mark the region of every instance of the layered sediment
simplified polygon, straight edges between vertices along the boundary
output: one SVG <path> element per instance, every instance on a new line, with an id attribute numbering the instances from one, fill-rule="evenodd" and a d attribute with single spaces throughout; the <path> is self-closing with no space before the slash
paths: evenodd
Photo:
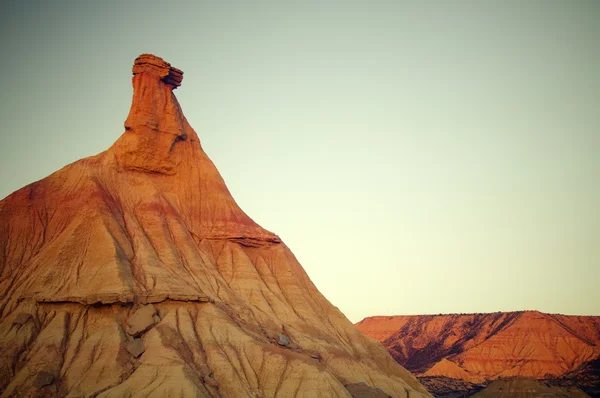
<path id="1" fill-rule="evenodd" d="M 106 152 L 75 162 L 39 181 L 18 190 L 0 202 L 0 396 L 99 396 L 104 397 L 145 396 L 246 397 L 350 397 L 358 391 L 369 391 L 396 397 L 430 396 L 421 384 L 391 358 L 381 345 L 362 335 L 317 289 L 287 246 L 273 233 L 262 228 L 239 208 L 182 112 L 173 90 L 181 85 L 183 73 L 158 57 L 143 54 L 134 63 L 132 104 L 123 135 Z"/>
<path id="2" fill-rule="evenodd" d="M 480 386 L 498 379 L 520 378 L 553 381 L 555 385 L 580 386 L 587 390 L 597 388 L 600 374 L 592 365 L 600 359 L 600 317 L 590 316 L 570 316 L 555 314 L 546 314 L 536 311 L 522 311 L 502 313 L 405 316 L 379 316 L 366 318 L 356 325 L 362 333 L 381 342 L 397 362 L 418 376 L 423 383 L 432 387 L 432 392 L 439 387 L 458 385 L 454 380 L 463 382 L 467 385 Z"/>

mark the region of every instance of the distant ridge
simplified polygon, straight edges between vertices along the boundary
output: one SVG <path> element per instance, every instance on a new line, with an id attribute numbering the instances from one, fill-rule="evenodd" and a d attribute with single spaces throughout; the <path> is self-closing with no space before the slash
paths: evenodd
<path id="1" fill-rule="evenodd" d="M 524 377 L 542 380 L 556 380 L 576 374 L 588 364 L 600 357 L 600 316 L 578 316 L 542 313 L 538 311 L 517 311 L 491 313 L 399 316 L 375 316 L 366 318 L 355 325 L 364 334 L 381 342 L 397 362 L 421 378 L 448 378 L 476 384 L 480 384 L 501 378 Z"/>

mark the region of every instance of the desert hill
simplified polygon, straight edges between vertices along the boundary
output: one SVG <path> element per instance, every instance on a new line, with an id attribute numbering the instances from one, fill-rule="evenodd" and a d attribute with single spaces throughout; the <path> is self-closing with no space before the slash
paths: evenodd
<path id="1" fill-rule="evenodd" d="M 588 316 L 569 316 L 543 313 L 536 311 L 501 313 L 377 317 L 366 318 L 356 325 L 362 333 L 380 341 L 398 362 L 428 383 L 434 378 L 448 378 L 478 385 L 502 378 L 522 377 L 543 380 L 560 379 L 576 373 L 600 357 L 600 317 Z M 590 378 L 588 370 L 586 377 Z"/>
<path id="2" fill-rule="evenodd" d="M 552 386 L 531 378 L 526 378 L 516 377 L 504 380 L 496 380 L 492 382 L 484 389 L 473 395 L 474 398 L 549 398 L 553 397 L 558 398 L 585 398 L 590 396 L 576 388 L 568 387 L 560 387 Z"/>
<path id="3" fill-rule="evenodd" d="M 24 187 L 0 202 L 0 396 L 202 397 L 351 397 L 357 390 L 397 397 L 430 396 L 414 377 L 394 361 L 381 345 L 362 335 L 341 312 L 322 296 L 287 246 L 277 236 L 259 226 L 239 208 L 184 115 L 172 90 L 181 85 L 184 73 L 156 56 L 145 54 L 136 59 L 133 69 L 133 99 L 124 134 L 106 151 L 67 166 L 44 179 Z"/>

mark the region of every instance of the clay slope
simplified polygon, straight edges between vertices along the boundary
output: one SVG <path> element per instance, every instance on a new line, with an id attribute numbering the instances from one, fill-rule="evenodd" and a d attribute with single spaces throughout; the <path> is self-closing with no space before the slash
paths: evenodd
<path id="1" fill-rule="evenodd" d="M 435 376 L 459 379 L 474 383 L 479 383 L 499 378 L 520 376 L 538 379 L 547 379 L 559 377 L 580 367 L 600 356 L 600 317 L 570 316 L 545 314 L 535 311 L 458 315 L 437 315 L 384 317 L 369 317 L 358 323 L 357 327 L 365 334 L 381 341 L 395 359 L 409 370 L 420 376 Z"/>
<path id="2" fill-rule="evenodd" d="M 414 377 L 396 363 L 381 345 L 363 336 L 315 287 L 287 246 L 274 234 L 261 228 L 237 206 L 214 165 L 203 151 L 197 136 L 186 120 L 172 90 L 181 84 L 183 73 L 157 57 L 142 54 L 134 64 L 132 109 L 125 123 L 125 132 L 108 151 L 73 163 L 42 180 L 21 189 L 0 201 L 0 396 L 48 396 L 154 397 L 172 396 L 221 397 L 351 397 L 350 391 L 363 390 L 399 397 L 430 396 Z"/>
<path id="3" fill-rule="evenodd" d="M 550 380 L 551 384 L 567 387 L 577 387 L 583 390 L 591 396 L 596 397 L 600 396 L 600 357 L 592 361 L 583 364 L 573 371 L 567 373 L 556 379 Z"/>
<path id="4" fill-rule="evenodd" d="M 561 398 L 585 398 L 590 396 L 577 388 L 571 387 L 562 387 L 552 386 L 534 379 L 528 378 L 515 377 L 510 379 L 502 380 L 497 380 L 493 382 L 483 390 L 473 395 L 474 398 L 531 398 L 548 398 L 552 397 Z"/>

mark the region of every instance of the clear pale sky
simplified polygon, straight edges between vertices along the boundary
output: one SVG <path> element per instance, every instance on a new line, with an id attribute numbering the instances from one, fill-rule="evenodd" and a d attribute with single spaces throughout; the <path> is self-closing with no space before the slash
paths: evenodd
<path id="1" fill-rule="evenodd" d="M 121 134 L 131 101 L 131 66 L 138 53 L 154 52 L 185 72 L 184 85 L 175 91 L 186 116 L 241 207 L 262 226 L 282 236 L 322 293 L 354 322 L 371 315 L 506 311 L 528 309 L 564 314 L 600 314 L 600 1 L 538 1 L 388 1 L 201 2 L 97 1 L 0 2 L 0 198 L 72 162 L 107 149 Z"/>

